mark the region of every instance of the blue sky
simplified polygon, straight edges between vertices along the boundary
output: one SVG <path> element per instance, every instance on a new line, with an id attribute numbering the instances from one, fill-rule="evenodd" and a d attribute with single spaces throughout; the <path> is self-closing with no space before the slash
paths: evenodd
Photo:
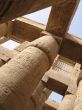
<path id="1" fill-rule="evenodd" d="M 69 31 L 69 33 L 71 33 L 77 36 L 82 38 L 82 0 L 81 1 L 75 15 L 72 21 Z"/>

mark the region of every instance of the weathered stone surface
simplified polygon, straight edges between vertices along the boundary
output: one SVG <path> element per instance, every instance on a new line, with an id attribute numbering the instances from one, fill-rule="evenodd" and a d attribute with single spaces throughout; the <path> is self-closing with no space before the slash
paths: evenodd
<path id="1" fill-rule="evenodd" d="M 64 96 L 64 98 L 59 107 L 58 110 L 73 110 L 74 103 L 76 96 L 71 94 L 68 94 Z"/>
<path id="2" fill-rule="evenodd" d="M 49 69 L 51 70 L 47 71 L 45 75 L 43 76 L 42 80 L 45 84 L 47 88 L 58 93 L 62 95 L 65 95 L 65 93 L 67 89 L 67 88 L 71 82 L 70 77 L 64 74 L 57 72 L 55 70 Z"/>
<path id="3" fill-rule="evenodd" d="M 24 42 L 14 49 L 17 51 L 20 52 L 27 48 L 30 42 L 26 41 Z"/>
<path id="4" fill-rule="evenodd" d="M 6 63 L 1 59 L 0 60 L 0 67 L 4 64 Z"/>
<path id="5" fill-rule="evenodd" d="M 2 0 L 4 1 L 0 0 L 0 23 L 4 22 L 8 22 L 6 21 L 11 20 L 23 15 L 26 14 L 32 13 L 39 10 L 50 6 L 54 4 L 52 3 L 59 3 L 59 1 L 57 0 L 46 0 L 48 1 L 44 0 L 46 1 L 42 0 L 34 0 L 36 1 L 32 0 L 27 0 L 29 1 L 25 0 L 6 0 L 8 1 Z"/>
<path id="6" fill-rule="evenodd" d="M 59 106 L 60 105 L 56 102 L 50 99 L 47 99 L 47 102 L 46 100 L 44 106 L 42 110 L 57 110 Z"/>
<path id="7" fill-rule="evenodd" d="M 75 101 L 74 108 L 73 110 L 82 110 L 82 79 L 79 83 L 78 89 L 76 95 L 77 96 Z"/>
<path id="8" fill-rule="evenodd" d="M 42 81 L 41 80 L 37 87 L 34 91 L 30 99 L 28 100 L 24 110 L 29 110 L 27 109 L 34 110 L 42 110 L 42 108 L 49 95 L 51 92 L 49 89 L 45 88 L 45 87 Z"/>
<path id="9" fill-rule="evenodd" d="M 17 53 L 15 50 L 10 50 L 2 46 L 0 46 L 0 59 L 1 59 L 6 62 L 18 54 Z"/>
<path id="10" fill-rule="evenodd" d="M 13 34 L 15 36 L 11 36 L 9 37 L 20 41 L 24 41 L 26 40 L 31 41 L 38 38 L 39 37 L 40 37 L 44 35 L 49 35 L 53 36 L 51 35 L 55 36 L 56 39 L 59 44 L 61 44 L 60 50 L 59 53 L 61 55 L 74 61 L 75 62 L 81 63 L 82 65 L 82 45 L 81 47 L 82 43 L 82 39 L 81 39 L 77 36 L 72 35 L 67 33 L 65 34 L 64 38 L 56 36 L 53 34 L 46 31 L 45 31 L 41 33 L 41 31 L 44 30 L 45 30 L 45 25 L 40 24 L 35 22 L 31 20 L 30 20 L 20 17 L 21 18 L 18 18 L 14 21 Z M 39 35 L 41 34 L 41 36 Z M 62 44 L 61 42 L 62 40 Z M 63 28 L 62 29 L 63 31 Z"/>
<path id="11" fill-rule="evenodd" d="M 82 39 L 73 35 L 69 34 L 66 34 L 64 40 L 63 38 L 62 42 L 59 54 L 64 57 L 68 58 L 74 61 L 74 62 L 78 62 L 78 63 L 82 64 Z"/>
<path id="12" fill-rule="evenodd" d="M 1 37 L 7 34 L 7 24 L 5 23 L 1 24 L 0 25 L 0 37 Z"/>
<path id="13" fill-rule="evenodd" d="M 77 83 L 75 82 L 71 82 L 73 83 L 70 83 L 68 87 L 66 92 L 67 94 L 71 94 L 75 95 L 77 91 Z"/>
<path id="14" fill-rule="evenodd" d="M 40 38 L 35 40 L 31 43 L 29 44 L 36 47 L 40 49 L 46 53 L 47 54 L 50 61 L 50 65 L 52 63 L 57 54 L 59 50 L 59 46 L 58 46 L 57 42 L 54 37 L 46 35 L 47 36 L 44 36 Z"/>
<path id="15" fill-rule="evenodd" d="M 71 79 L 75 82 L 77 83 L 77 81 L 79 78 L 81 72 L 80 67 L 81 69 L 81 64 L 77 63 L 76 63 L 74 68 L 72 72 Z"/>
<path id="16" fill-rule="evenodd" d="M 0 108 L 3 107 L 7 107 L 3 110 L 22 110 L 25 104 L 26 104 L 26 100 L 32 95 L 32 93 L 36 87 L 37 84 L 45 72 L 49 67 L 49 62 L 48 58 L 44 52 L 43 52 L 39 49 L 35 47 L 28 47 L 27 49 L 22 52 L 6 64 L 1 68 L 0 69 Z"/>
<path id="17" fill-rule="evenodd" d="M 21 18 L 17 18 L 14 22 L 13 20 L 13 29 L 12 34 L 15 36 L 11 36 L 15 39 L 21 40 L 20 39 L 22 40 L 20 41 L 26 41 L 24 40 L 31 41 L 32 41 L 38 38 L 39 36 L 40 38 L 40 34 L 44 29 L 45 31 L 46 26 L 42 24 L 36 22 L 22 17 L 19 17 Z"/>
<path id="18" fill-rule="evenodd" d="M 2 46 L 0 46 L 0 66 L 1 66 L 6 63 L 11 59 L 19 53 L 14 50 L 10 50 Z"/>
<path id="19" fill-rule="evenodd" d="M 68 31 L 69 25 L 72 20 L 72 18 L 74 14 L 77 7 L 77 5 L 78 5 L 80 0 L 64 0 L 63 4 L 61 1 L 60 3 L 55 5 L 56 4 L 53 5 L 50 15 L 47 26 L 46 31 L 47 29 L 47 31 L 59 36 L 64 36 L 67 31 Z"/>
<path id="20" fill-rule="evenodd" d="M 79 75 L 80 71 L 79 67 L 75 69 L 71 72 L 74 74 L 64 76 L 64 75 L 61 71 L 61 73 L 50 74 L 46 77 L 44 77 L 45 83 L 48 83 L 44 86 L 41 81 L 39 84 L 39 82 L 44 74 L 50 67 L 54 59 L 58 52 L 62 55 L 75 61 L 75 62 L 79 62 L 82 63 L 82 57 L 81 53 L 82 49 L 82 40 L 77 38 L 76 39 L 72 36 L 71 35 L 67 35 L 65 36 L 66 31 L 68 30 L 71 19 L 76 9 L 79 2 L 79 0 L 34 0 L 10 0 L 4 1 L 6 0 L 0 0 L 0 23 L 6 22 L 6 23 L 2 24 L 0 24 L 0 36 L 1 38 L 4 34 L 7 38 L 11 38 L 16 40 L 20 42 L 22 42 L 26 40 L 33 41 L 28 46 L 27 41 L 16 49 L 16 50 L 20 52 L 20 54 L 15 57 L 12 56 L 16 56 L 12 52 L 8 50 L 1 47 L 0 48 L 0 66 L 6 62 L 10 61 L 7 63 L 2 67 L 0 69 L 0 110 L 42 110 L 42 106 L 44 110 L 73 110 L 73 106 L 75 110 L 82 110 L 82 94 L 81 96 L 82 90 L 82 81 L 79 80 L 81 80 L 82 76 Z M 19 18 L 12 22 L 12 21 L 8 22 L 8 24 L 7 21 L 25 14 L 27 13 L 28 14 L 36 11 L 52 5 L 52 8 L 47 27 L 46 29 L 48 32 L 44 31 L 46 32 L 41 33 L 45 28 L 46 26 L 35 22 L 30 20 L 27 20 L 23 18 Z M 45 103 L 45 101 L 48 97 L 50 91 L 46 88 L 44 87 L 51 87 L 51 90 L 61 93 L 65 96 L 60 106 L 52 101 L 47 100 Z M 77 93 L 77 99 L 75 95 L 77 87 L 77 82 L 78 82 L 80 81 L 78 88 Z M 75 83 L 70 82 L 72 79 Z M 75 102 L 75 108 L 74 105 L 74 100 Z M 57 38 L 60 36 L 62 38 Z M 42 38 L 36 39 L 39 37 L 40 37 Z M 67 87 L 68 85 L 71 85 L 67 88 Z M 41 36 L 43 35 L 46 35 L 42 37 Z M 3 39 L 0 41 L 3 42 Z M 70 77 L 71 75 L 71 79 L 70 81 Z M 34 41 L 32 40 L 37 39 Z M 10 62 L 11 57 L 12 59 Z M 59 36 L 54 36 L 57 35 Z M 50 72 L 53 73 L 55 72 Z M 43 106 L 44 103 L 44 108 Z M 60 47 L 60 51 L 59 50 Z"/>
<path id="21" fill-rule="evenodd" d="M 27 46 L 29 47 L 27 48 L 18 55 L 15 57 L 1 68 L 0 69 L 0 82 L 1 86 L 0 91 L 1 91 L 0 98 L 0 107 L 6 107 L 5 110 L 8 108 L 10 110 L 21 110 L 23 109 L 25 105 L 27 100 L 29 99 L 37 85 L 46 71 L 50 68 L 50 65 L 57 53 L 59 49 L 59 47 L 56 41 L 53 37 L 49 36 L 44 36 L 32 42 L 31 45 Z M 14 106 L 15 104 L 17 106 Z M 12 104 L 10 104 L 11 102 Z M 14 105 L 12 105 L 13 103 Z"/>

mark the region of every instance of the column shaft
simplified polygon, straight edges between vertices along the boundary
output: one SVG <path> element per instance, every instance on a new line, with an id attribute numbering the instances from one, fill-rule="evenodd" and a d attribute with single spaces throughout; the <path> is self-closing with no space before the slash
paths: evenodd
<path id="1" fill-rule="evenodd" d="M 44 53 L 39 49 L 35 47 L 28 47 L 28 49 L 27 49 L 22 52 L 16 57 L 14 58 L 6 64 L 0 69 L 0 104 L 4 104 L 9 110 L 22 110 L 22 109 L 24 106 L 27 100 L 31 95 L 35 88 L 37 84 L 43 75 L 49 67 L 49 62 L 47 57 L 45 53 Z"/>
<path id="2" fill-rule="evenodd" d="M 50 66 L 51 60 L 53 60 L 52 56 L 56 55 L 58 51 L 59 48 L 58 47 L 56 40 L 50 36 L 44 36 L 38 40 L 38 43 L 37 40 L 33 43 L 36 43 L 36 46 L 33 44 L 27 48 L 11 60 L 3 66 L 0 69 L 0 109 L 3 110 L 23 110 L 25 105 L 27 101 L 31 96 L 34 90 L 44 74 L 49 68 Z M 44 41 L 43 39 L 44 37 Z M 51 54 L 51 58 L 50 56 Z M 47 41 L 49 42 L 46 42 Z M 39 48 L 40 47 L 42 48 Z"/>

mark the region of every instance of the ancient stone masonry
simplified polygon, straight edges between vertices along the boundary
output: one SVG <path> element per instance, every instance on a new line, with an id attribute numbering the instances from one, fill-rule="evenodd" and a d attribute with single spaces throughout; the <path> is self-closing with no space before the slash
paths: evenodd
<path id="1" fill-rule="evenodd" d="M 82 69 L 81 71 L 82 65 L 82 39 L 79 38 L 74 36 L 67 32 L 70 24 L 78 6 L 80 0 L 5 0 L 0 0 L 0 110 L 82 110 Z M 47 25 L 44 25 L 28 19 L 23 17 L 22 16 L 26 14 L 32 13 L 50 6 L 52 6 L 52 7 Z M 11 50 L 6 47 L 3 47 L 2 43 L 5 43 L 10 40 L 12 40 L 19 43 L 20 45 L 15 48 L 16 49 Z M 53 91 L 63 96 L 62 101 L 59 103 L 49 98 L 49 97 L 52 92 Z"/>

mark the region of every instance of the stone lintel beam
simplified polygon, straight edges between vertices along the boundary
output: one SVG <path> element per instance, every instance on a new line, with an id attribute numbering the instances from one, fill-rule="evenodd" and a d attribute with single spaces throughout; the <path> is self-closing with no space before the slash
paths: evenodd
<path id="1" fill-rule="evenodd" d="M 12 38 L 17 40 L 19 41 L 21 40 L 22 42 L 26 40 L 31 41 L 38 38 L 39 37 L 41 37 L 43 35 L 47 35 L 54 36 L 58 43 L 62 45 L 61 46 L 59 53 L 61 55 L 74 61 L 82 64 L 82 39 L 79 38 L 73 35 L 67 33 L 65 36 L 65 37 L 62 41 L 62 38 L 58 38 L 58 36 L 55 36 L 49 33 L 50 32 L 43 31 L 45 30 L 45 26 L 37 23 L 31 20 L 30 20 L 23 18 L 19 18 L 17 19 L 15 20 L 17 21 L 14 21 L 13 35 Z M 33 30 L 33 32 L 30 31 Z M 29 37 L 32 36 L 34 37 Z M 27 35 L 29 36 L 26 36 Z"/>
<path id="2" fill-rule="evenodd" d="M 48 33 L 50 32 L 45 31 L 46 26 L 38 23 L 34 21 L 21 17 L 19 18 L 18 18 L 14 21 L 13 22 L 13 33 L 12 31 L 13 35 L 12 37 L 15 37 L 16 39 L 19 38 L 17 39 L 22 39 L 22 41 L 29 40 L 27 41 L 31 41 L 38 38 L 40 35 L 40 37 L 45 35 L 54 36 L 56 40 L 57 38 L 58 42 L 61 42 L 62 40 L 63 39 L 59 37 L 54 35 L 55 34 Z M 65 36 L 65 39 L 69 40 L 75 43 L 76 44 L 82 45 L 82 40 L 79 38 L 73 35 L 67 33 Z M 33 32 L 30 31 L 33 30 Z M 25 35 L 29 34 L 28 35 L 28 36 Z M 33 37 L 30 37 L 31 36 Z"/>
<path id="3" fill-rule="evenodd" d="M 19 40 L 21 39 L 21 41 L 26 41 L 24 40 L 31 41 L 38 38 L 39 37 L 41 32 L 44 30 L 45 30 L 46 26 L 33 21 L 22 17 L 19 18 L 18 18 L 14 21 L 13 22 L 13 33 L 12 31 L 13 35 L 14 36 L 9 36 Z"/>
<path id="4" fill-rule="evenodd" d="M 14 19 L 18 17 L 22 16 L 26 14 L 33 13 L 34 12 L 42 9 L 50 6 L 54 4 L 57 4 L 64 1 L 64 0 L 59 1 L 61 0 L 46 0 L 48 1 L 44 0 L 34 0 L 36 1 L 32 0 L 27 0 L 29 1 L 25 0 L 27 1 L 23 0 L 6 0 L 8 1 L 2 0 L 4 1 L 0 0 L 0 8 L 1 6 L 0 11 L 0 16 L 1 20 L 0 18 L 0 23 L 9 21 L 10 20 Z"/>
<path id="5" fill-rule="evenodd" d="M 70 59 L 75 62 L 77 62 L 81 64 L 82 64 L 82 39 L 78 37 L 71 34 L 67 33 L 63 39 L 59 37 L 58 39 L 58 36 L 55 36 L 55 38 L 59 44 L 60 46 L 61 44 L 59 54 L 64 57 Z M 49 35 L 54 36 L 54 35 L 46 31 L 42 31 L 41 35 Z"/>
<path id="6" fill-rule="evenodd" d="M 66 34 L 64 39 L 63 39 L 59 53 L 60 55 L 70 59 L 74 61 L 74 62 L 78 62 L 78 63 L 82 64 L 82 39 L 79 38 L 70 34 Z"/>
<path id="7" fill-rule="evenodd" d="M 68 87 L 71 82 L 70 78 L 63 74 L 56 72 L 54 72 L 56 71 L 51 69 L 47 72 L 46 73 L 43 77 L 42 80 L 48 89 L 52 90 L 64 96 L 66 91 Z"/>
<path id="8" fill-rule="evenodd" d="M 59 104 L 54 101 L 53 101 L 49 99 L 47 101 L 46 100 L 42 110 L 57 110 L 59 106 Z"/>
<path id="9" fill-rule="evenodd" d="M 3 66 L 0 69 L 0 109 L 3 110 L 23 110 L 24 106 L 25 106 L 26 102 L 31 96 L 34 90 L 44 74 L 50 67 L 50 65 L 52 61 L 54 54 L 57 54 L 58 50 L 56 49 L 59 49 L 58 45 L 56 41 L 53 37 L 49 36 L 45 37 L 44 35 L 43 37 L 38 40 L 38 38 L 36 41 L 32 42 L 32 45 L 28 45 L 30 46 L 26 48 L 26 49 L 16 56 Z"/>
<path id="10" fill-rule="evenodd" d="M 53 6 L 51 12 L 47 26 L 46 30 L 49 32 L 59 36 L 64 36 L 68 29 L 71 21 L 72 21 L 73 16 L 76 10 L 80 0 L 65 0 L 62 4 L 61 2 L 58 4 Z"/>

